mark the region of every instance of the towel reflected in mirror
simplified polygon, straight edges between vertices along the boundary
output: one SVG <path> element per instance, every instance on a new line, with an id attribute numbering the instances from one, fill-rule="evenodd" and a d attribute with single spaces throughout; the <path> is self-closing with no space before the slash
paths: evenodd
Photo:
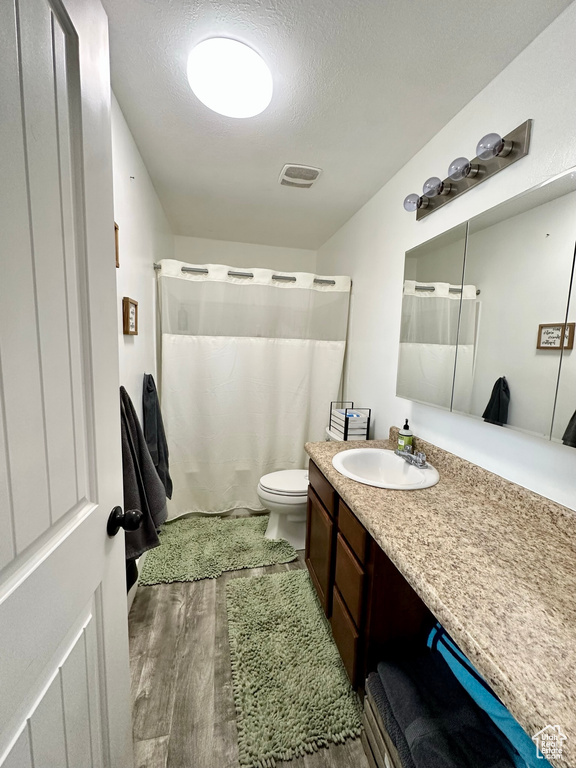
<path id="1" fill-rule="evenodd" d="M 495 383 L 488 403 L 482 417 L 486 422 L 502 426 L 507 424 L 510 399 L 510 389 L 505 377 L 500 377 Z"/>

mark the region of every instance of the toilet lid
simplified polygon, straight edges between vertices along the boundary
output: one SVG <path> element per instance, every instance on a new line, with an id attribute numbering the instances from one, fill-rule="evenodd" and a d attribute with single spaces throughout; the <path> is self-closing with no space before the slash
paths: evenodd
<path id="1" fill-rule="evenodd" d="M 260 485 L 263 490 L 273 493 L 289 496 L 302 496 L 307 494 L 308 480 L 308 470 L 285 470 L 266 474 L 260 480 Z"/>

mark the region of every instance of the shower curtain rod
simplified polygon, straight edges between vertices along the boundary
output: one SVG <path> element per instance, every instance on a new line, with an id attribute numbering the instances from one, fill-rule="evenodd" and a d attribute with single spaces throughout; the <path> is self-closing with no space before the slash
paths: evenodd
<path id="1" fill-rule="evenodd" d="M 415 286 L 415 291 L 435 291 L 435 286 Z M 462 293 L 462 288 L 449 288 L 449 293 Z M 476 291 L 476 295 L 480 295 L 481 292 L 479 288 Z"/>
<path id="2" fill-rule="evenodd" d="M 180 271 L 184 272 L 202 274 L 208 274 L 209 270 L 205 268 L 195 267 L 187 267 L 183 266 Z M 228 272 L 228 276 L 244 278 L 253 278 L 255 274 L 248 272 L 241 272 L 230 270 Z M 272 279 L 280 281 L 291 282 L 296 282 L 297 277 L 272 274 Z M 335 285 L 335 281 L 330 279 L 314 278 L 313 283 L 327 285 Z M 161 270 L 161 265 L 154 263 L 154 270 Z"/>

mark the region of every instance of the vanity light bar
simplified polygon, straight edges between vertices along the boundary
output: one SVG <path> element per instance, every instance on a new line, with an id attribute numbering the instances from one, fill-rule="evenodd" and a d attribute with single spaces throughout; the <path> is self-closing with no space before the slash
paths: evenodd
<path id="1" fill-rule="evenodd" d="M 415 286 L 415 291 L 434 291 L 437 289 L 433 286 Z M 462 288 L 449 288 L 449 293 L 462 293 Z M 478 288 L 476 291 L 476 295 L 480 295 L 481 291 Z"/>
<path id="2" fill-rule="evenodd" d="M 180 271 L 187 273 L 208 274 L 209 270 L 205 268 L 195 267 L 187 267 L 183 266 Z M 254 274 L 249 272 L 241 272 L 229 270 L 227 274 L 232 277 L 253 279 Z M 291 282 L 296 282 L 297 278 L 295 276 L 285 275 L 287 276 L 273 274 L 272 279 L 280 281 Z M 335 281 L 330 279 L 315 278 L 313 282 L 316 284 L 327 285 L 335 285 Z M 157 271 L 161 270 L 161 265 L 154 263 L 153 268 Z"/>
<path id="3" fill-rule="evenodd" d="M 476 149 L 479 155 L 470 161 L 463 157 L 455 160 L 451 163 L 448 177 L 442 181 L 439 177 L 432 177 L 425 182 L 422 196 L 415 194 L 408 195 L 404 202 L 405 210 L 416 211 L 416 220 L 419 221 L 528 154 L 530 143 L 532 120 L 529 119 L 502 138 L 497 134 L 488 134 L 481 139 Z"/>

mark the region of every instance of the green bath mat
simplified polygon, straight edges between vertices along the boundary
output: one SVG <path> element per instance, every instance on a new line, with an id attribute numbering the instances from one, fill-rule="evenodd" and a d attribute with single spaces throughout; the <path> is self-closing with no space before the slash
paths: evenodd
<path id="1" fill-rule="evenodd" d="M 183 518 L 165 524 L 160 533 L 160 546 L 148 552 L 139 579 L 139 584 L 148 585 L 181 581 L 194 581 L 206 578 L 216 578 L 226 571 L 264 566 L 289 562 L 297 558 L 296 550 L 285 540 L 267 540 L 264 535 L 270 516 L 264 516 L 228 519 L 219 517 Z"/>
<path id="2" fill-rule="evenodd" d="M 272 768 L 277 760 L 287 760 L 313 752 L 331 743 L 339 743 L 361 734 L 361 713 L 358 698 L 352 689 L 307 571 L 290 571 L 256 578 L 241 578 L 230 581 L 226 586 L 227 609 L 234 697 L 237 715 L 240 765 L 252 768 Z"/>

